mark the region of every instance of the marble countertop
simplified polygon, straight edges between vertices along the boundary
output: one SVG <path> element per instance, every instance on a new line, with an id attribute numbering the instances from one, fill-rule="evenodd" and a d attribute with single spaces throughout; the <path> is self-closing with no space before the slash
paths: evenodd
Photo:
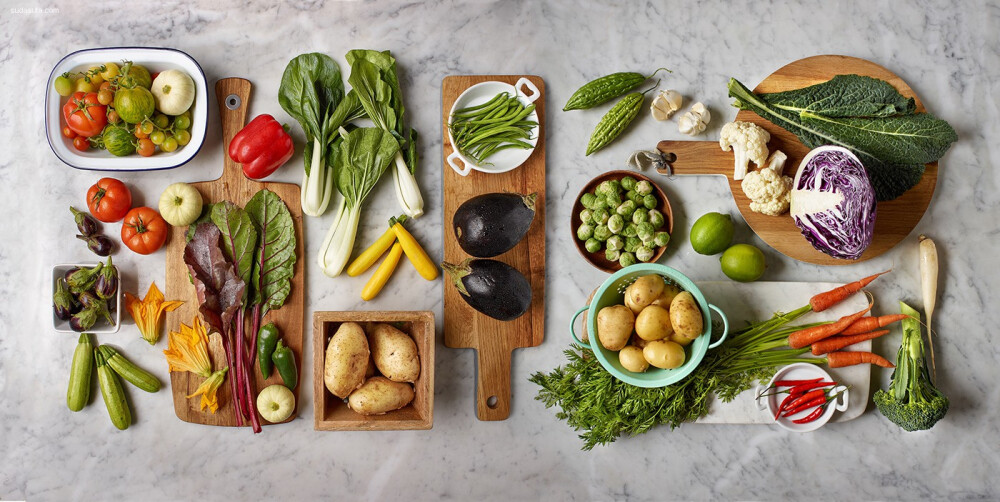
<path id="1" fill-rule="evenodd" d="M 133 3 L 17 0 L 0 10 L 0 81 L 8 93 L 0 112 L 4 154 L 0 159 L 0 299 L 0 500 L 102 499 L 477 500 L 827 499 L 1000 499 L 999 350 L 990 342 L 1000 321 L 1000 274 L 994 264 L 1000 231 L 1000 180 L 995 170 L 1000 132 L 1000 6 L 995 0 L 890 2 L 764 2 L 736 7 L 719 0 L 684 2 L 480 1 L 427 3 L 298 0 L 277 4 L 260 1 L 159 2 L 147 8 Z M 512 415 L 504 422 L 480 422 L 474 411 L 474 353 L 437 345 L 434 429 L 420 432 L 314 432 L 311 386 L 304 387 L 297 420 L 254 437 L 246 430 L 190 425 L 175 418 L 169 393 L 129 392 L 136 423 L 124 433 L 112 429 L 99 398 L 81 413 L 67 412 L 65 400 L 67 373 L 76 337 L 53 332 L 50 322 L 50 266 L 94 257 L 72 236 L 75 229 L 67 205 L 84 205 L 84 192 L 101 174 L 70 169 L 55 157 L 44 140 L 42 90 L 52 67 L 63 55 L 84 47 L 173 46 L 197 58 L 211 83 L 224 76 L 247 76 L 255 85 L 250 112 L 289 120 L 277 103 L 278 82 L 287 60 L 301 53 L 321 50 L 341 62 L 351 48 L 391 49 L 398 59 L 410 123 L 421 131 L 419 179 L 429 211 L 411 229 L 433 258 L 442 256 L 441 80 L 453 74 L 538 74 L 547 84 L 548 127 L 546 340 L 540 347 L 514 352 Z M 899 298 L 919 302 L 915 238 L 923 232 L 938 242 L 943 267 L 935 325 L 940 386 L 951 399 L 951 411 L 932 431 L 906 434 L 871 408 L 859 418 L 801 436 L 763 425 L 686 425 L 674 431 L 663 428 L 584 453 L 576 434 L 538 401 L 529 374 L 563 364 L 569 317 L 605 275 L 581 261 L 567 227 L 573 198 L 583 184 L 602 171 L 620 167 L 629 152 L 681 137 L 674 122 L 657 123 L 644 114 L 612 147 L 586 158 L 581 153 L 601 110 L 561 113 L 561 105 L 581 83 L 609 72 L 669 67 L 662 84 L 709 105 L 714 118 L 706 138 L 718 138 L 718 127 L 736 115 L 724 88 L 730 75 L 751 85 L 793 59 L 831 52 L 871 59 L 904 78 L 932 112 L 952 123 L 961 139 L 944 157 L 932 205 L 911 235 L 889 253 L 864 263 L 841 267 L 821 267 L 792 261 L 761 243 L 740 220 L 736 239 L 762 246 L 768 258 L 767 281 L 847 281 L 892 267 L 894 272 L 872 285 L 880 309 L 890 310 Z M 365 277 L 328 279 L 311 264 L 333 214 L 306 220 L 307 326 L 314 310 L 433 310 L 441 327 L 442 281 L 390 287 L 370 306 L 357 299 Z M 695 255 L 683 235 L 695 217 L 712 210 L 739 214 L 722 180 L 690 177 L 660 182 L 672 200 L 679 230 L 664 261 L 698 280 L 723 280 L 716 258 Z M 194 161 L 175 170 L 120 175 L 132 188 L 136 204 L 152 205 L 169 182 L 215 179 L 223 167 L 214 98 L 208 138 Z M 125 251 L 115 255 L 131 292 L 164 281 L 164 251 L 143 258 Z M 168 382 L 161 349 L 148 346 L 129 323 L 116 335 L 101 335 Z M 370 200 L 358 240 L 370 243 L 387 216 L 398 211 L 390 183 L 383 182 Z M 275 178 L 300 183 L 299 154 Z M 312 352 L 307 348 L 301 370 L 304 384 L 310 383 Z M 875 348 L 891 356 L 899 337 L 894 334 Z M 876 371 L 874 385 L 886 385 L 889 373 Z"/>

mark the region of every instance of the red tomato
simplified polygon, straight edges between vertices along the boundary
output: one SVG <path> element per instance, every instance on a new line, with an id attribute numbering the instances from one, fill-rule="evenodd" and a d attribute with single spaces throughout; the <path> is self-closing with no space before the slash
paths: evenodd
<path id="1" fill-rule="evenodd" d="M 169 226 L 156 210 L 148 207 L 138 207 L 129 211 L 125 217 L 122 228 L 121 235 L 123 243 L 134 252 L 145 255 L 153 253 L 162 247 L 167 237 Z"/>
<path id="2" fill-rule="evenodd" d="M 78 135 L 71 129 L 67 126 L 62 128 L 62 132 L 63 136 L 69 139 L 73 139 L 77 137 Z"/>
<path id="3" fill-rule="evenodd" d="M 90 147 L 90 143 L 88 138 L 81 136 L 76 136 L 73 140 L 73 145 L 76 150 L 83 152 L 88 151 Z"/>
<path id="4" fill-rule="evenodd" d="M 102 178 L 87 191 L 87 204 L 90 211 L 99 221 L 111 223 L 121 220 L 131 208 L 132 200 L 130 191 L 124 183 L 114 178 Z"/>
<path id="5" fill-rule="evenodd" d="M 100 104 L 98 100 L 97 93 L 93 92 L 86 93 L 82 92 L 75 92 L 63 107 L 63 116 L 68 127 L 80 136 L 89 137 L 100 134 L 107 123 L 107 107 Z"/>

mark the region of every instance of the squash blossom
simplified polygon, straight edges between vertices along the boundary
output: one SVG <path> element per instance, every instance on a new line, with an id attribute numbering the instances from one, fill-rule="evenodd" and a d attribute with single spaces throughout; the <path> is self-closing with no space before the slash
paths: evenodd
<path id="1" fill-rule="evenodd" d="M 201 395 L 200 410 L 204 411 L 207 406 L 210 412 L 214 414 L 218 408 L 218 404 L 217 391 L 224 381 L 226 372 L 228 371 L 228 366 L 211 374 L 196 390 L 193 394 L 186 396 L 190 398 Z"/>
<path id="2" fill-rule="evenodd" d="M 200 409 L 204 410 L 207 406 L 213 415 L 218 409 L 217 392 L 224 380 L 228 367 L 212 372 L 212 366 L 208 351 L 208 335 L 205 326 L 201 323 L 200 318 L 196 315 L 190 327 L 182 323 L 179 332 L 170 331 L 168 335 L 168 349 L 164 351 L 168 364 L 170 372 L 179 371 L 187 371 L 206 378 L 199 386 L 193 394 L 187 396 L 187 399 L 201 395 Z"/>
<path id="3" fill-rule="evenodd" d="M 150 284 L 149 288 L 145 296 L 141 301 L 135 296 L 127 292 L 125 294 L 126 307 L 141 333 L 143 338 L 152 345 L 156 344 L 160 336 L 160 321 L 163 313 L 179 308 L 185 302 L 179 301 L 164 301 L 164 297 L 154 282 Z"/>

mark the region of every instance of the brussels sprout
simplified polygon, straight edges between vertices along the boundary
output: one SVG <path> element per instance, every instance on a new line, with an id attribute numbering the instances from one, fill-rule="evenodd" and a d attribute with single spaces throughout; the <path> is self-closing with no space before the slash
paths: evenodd
<path id="1" fill-rule="evenodd" d="M 583 207 L 590 209 L 594 209 L 594 205 L 597 200 L 597 196 L 591 193 L 586 193 L 581 196 L 580 202 Z"/>
<path id="2" fill-rule="evenodd" d="M 625 225 L 625 221 L 623 216 L 619 214 L 614 214 L 608 219 L 607 226 L 612 233 L 616 234 L 620 233 L 623 229 Z"/>
<path id="3" fill-rule="evenodd" d="M 636 179 L 630 176 L 625 176 L 620 180 L 621 188 L 627 191 L 633 191 L 637 183 Z"/>
<path id="4" fill-rule="evenodd" d="M 627 267 L 636 264 L 636 259 L 635 255 L 631 252 L 625 252 L 620 254 L 619 260 L 619 264 L 623 267 Z"/>
<path id="5" fill-rule="evenodd" d="M 613 250 L 609 248 L 605 252 L 606 259 L 613 262 L 618 260 L 621 254 L 619 250 Z"/>
<path id="6" fill-rule="evenodd" d="M 584 209 L 579 213 L 579 217 L 582 223 L 587 224 L 593 224 L 593 211 L 590 209 Z"/>
<path id="7" fill-rule="evenodd" d="M 609 213 L 606 209 L 602 207 L 593 210 L 592 215 L 592 223 L 596 225 L 604 224 L 608 222 L 609 217 Z"/>
<path id="8" fill-rule="evenodd" d="M 658 207 L 659 203 L 655 195 L 650 194 L 644 196 L 642 200 L 642 204 L 645 208 L 650 210 L 654 209 Z"/>
<path id="9" fill-rule="evenodd" d="M 651 260 L 654 255 L 654 251 L 650 248 L 644 245 L 635 250 L 635 255 L 636 259 L 642 262 L 647 262 Z"/>
<path id="10" fill-rule="evenodd" d="M 605 180 L 599 184 L 595 191 L 595 195 L 600 197 L 605 196 L 609 193 L 613 192 L 614 189 L 609 180 Z"/>
<path id="11" fill-rule="evenodd" d="M 605 242 L 607 250 L 614 250 L 619 251 L 624 247 L 625 243 L 625 238 L 619 235 L 614 235 Z M 617 260 L 617 257 L 613 260 L 610 257 L 609 260 L 613 261 Z"/>
<path id="12" fill-rule="evenodd" d="M 616 212 L 620 215 L 631 218 L 632 214 L 636 211 L 636 205 L 633 201 L 629 200 L 623 202 L 616 208 Z"/>
<path id="13" fill-rule="evenodd" d="M 649 216 L 649 222 L 653 225 L 654 229 L 659 229 L 664 227 L 665 223 L 665 218 L 663 214 L 659 210 L 653 209 L 648 212 Z"/>
<path id="14" fill-rule="evenodd" d="M 621 233 L 623 235 L 626 237 L 637 237 L 637 225 L 634 223 L 627 223 Z"/>
<path id="15" fill-rule="evenodd" d="M 589 252 L 594 253 L 600 251 L 602 246 L 601 242 L 593 238 L 589 238 L 585 243 L 585 249 Z"/>
<path id="16" fill-rule="evenodd" d="M 653 241 L 656 247 L 663 247 L 668 245 L 670 240 L 670 234 L 666 232 L 662 231 L 657 231 L 659 232 L 655 232 Z"/>
<path id="17" fill-rule="evenodd" d="M 642 245 L 641 240 L 637 237 L 633 236 L 631 237 L 626 237 L 625 242 L 625 246 L 624 244 L 623 250 L 627 252 L 632 252 L 634 253 L 636 249 Z"/>
<path id="18" fill-rule="evenodd" d="M 632 216 L 632 222 L 637 225 L 645 222 L 649 222 L 650 218 L 649 216 L 649 212 L 645 210 L 636 210 Z"/>
<path id="19" fill-rule="evenodd" d="M 645 222 L 637 225 L 637 235 L 644 243 L 651 242 L 654 237 L 655 229 L 653 225 L 649 222 Z M 596 229 L 595 232 L 596 235 Z"/>
<path id="20" fill-rule="evenodd" d="M 594 232 L 594 228 L 592 225 L 584 223 L 579 226 L 577 230 L 577 236 L 579 240 L 585 241 L 593 237 Z"/>
<path id="21" fill-rule="evenodd" d="M 605 241 L 613 234 L 607 225 L 599 225 L 594 228 L 593 233 L 593 237 L 599 241 Z"/>
<path id="22" fill-rule="evenodd" d="M 616 207 L 622 203 L 621 195 L 617 192 L 613 192 L 605 195 L 605 200 L 607 205 L 612 208 Z"/>
<path id="23" fill-rule="evenodd" d="M 651 183 L 647 180 L 643 180 L 638 182 L 635 188 L 635 191 L 644 196 L 653 193 L 653 187 Z"/>
<path id="24" fill-rule="evenodd" d="M 615 192 L 616 193 L 620 192 L 622 190 L 621 186 L 621 182 L 618 180 L 609 180 L 610 185 Z"/>

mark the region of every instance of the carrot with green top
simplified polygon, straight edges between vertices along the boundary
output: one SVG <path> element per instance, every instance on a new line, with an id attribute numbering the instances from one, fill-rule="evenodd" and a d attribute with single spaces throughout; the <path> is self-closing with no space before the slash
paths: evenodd
<path id="1" fill-rule="evenodd" d="M 821 355 L 836 351 L 854 344 L 873 339 L 889 333 L 889 330 L 879 330 L 866 333 L 845 336 L 841 335 L 832 337 L 813 343 L 811 347 L 811 353 L 814 355 Z"/>
<path id="2" fill-rule="evenodd" d="M 874 364 L 886 368 L 894 368 L 895 366 L 888 360 L 878 355 L 871 352 L 853 351 L 837 351 L 826 354 L 826 360 L 830 368 L 834 368 L 851 366 L 861 364 Z"/>
<path id="3" fill-rule="evenodd" d="M 843 330 L 840 335 L 854 335 L 868 332 L 882 328 L 891 324 L 909 318 L 904 314 L 893 314 L 889 315 L 862 317 Z"/>
<path id="4" fill-rule="evenodd" d="M 873 304 L 869 303 L 867 307 L 861 311 L 841 318 L 837 321 L 833 323 L 802 329 L 791 334 L 788 338 L 788 346 L 793 349 L 799 349 L 810 345 L 816 342 L 837 334 L 844 330 L 844 329 L 866 313 L 872 308 Z"/>
<path id="5" fill-rule="evenodd" d="M 851 295 L 859 291 L 880 276 L 891 271 L 891 269 L 885 271 L 839 287 L 829 291 L 815 295 L 810 299 L 809 303 L 814 312 L 820 312 L 829 308 L 844 300 Z"/>

